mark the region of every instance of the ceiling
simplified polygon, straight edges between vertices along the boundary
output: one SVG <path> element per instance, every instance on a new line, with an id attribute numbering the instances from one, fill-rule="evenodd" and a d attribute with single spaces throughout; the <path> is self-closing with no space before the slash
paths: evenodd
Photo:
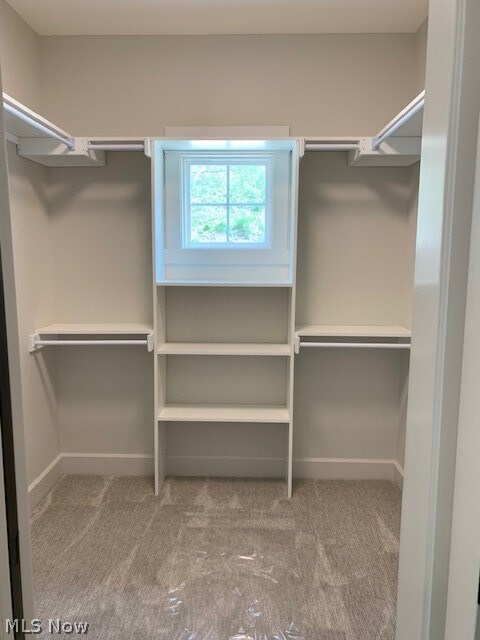
<path id="1" fill-rule="evenodd" d="M 40 35 L 162 35 L 254 34 L 370 33 L 397 33 L 416 32 L 427 16 L 428 0 L 7 0 L 13 9 Z"/>

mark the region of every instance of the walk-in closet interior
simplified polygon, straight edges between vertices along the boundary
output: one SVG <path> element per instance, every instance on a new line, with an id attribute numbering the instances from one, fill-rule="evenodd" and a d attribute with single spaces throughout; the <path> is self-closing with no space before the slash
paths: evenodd
<path id="1" fill-rule="evenodd" d="M 48 18 L 20 1 L 0 2 L 1 61 L 18 309 L 36 617 L 89 621 L 91 638 L 157 638 L 167 640 L 369 640 L 394 638 L 397 570 L 407 413 L 427 25 L 425 2 L 373 36 L 363 23 L 358 33 L 294 35 L 106 35 L 101 31 L 72 32 L 45 28 Z"/>

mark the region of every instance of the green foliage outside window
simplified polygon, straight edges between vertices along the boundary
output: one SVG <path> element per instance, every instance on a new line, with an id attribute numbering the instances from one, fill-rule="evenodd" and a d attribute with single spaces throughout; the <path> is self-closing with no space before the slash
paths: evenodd
<path id="1" fill-rule="evenodd" d="M 266 164 L 257 163 L 239 164 L 241 163 L 223 164 L 189 164 L 189 178 L 190 244 L 239 244 L 243 243 L 264 244 L 266 239 L 266 196 L 267 190 Z"/>

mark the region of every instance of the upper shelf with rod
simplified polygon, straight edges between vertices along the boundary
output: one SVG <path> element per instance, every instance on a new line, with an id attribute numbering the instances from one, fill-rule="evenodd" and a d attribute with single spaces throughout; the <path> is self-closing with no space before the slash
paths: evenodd
<path id="1" fill-rule="evenodd" d="M 5 116 L 6 139 L 17 145 L 19 155 L 47 166 L 105 166 L 105 151 L 146 151 L 146 138 L 138 137 L 101 137 L 89 138 L 75 137 L 55 125 L 3 92 L 3 103 Z M 304 151 L 349 151 L 349 165 L 354 166 L 409 166 L 419 161 L 420 157 L 425 91 L 423 91 L 385 126 L 375 137 L 305 137 L 304 144 Z"/>
<path id="2" fill-rule="evenodd" d="M 419 161 L 420 157 L 423 120 L 423 111 L 425 100 L 425 91 L 423 91 L 399 113 L 374 137 L 305 138 L 305 151 L 349 151 L 349 166 L 409 166 Z"/>
<path id="3" fill-rule="evenodd" d="M 7 94 L 3 92 L 3 105 L 5 117 L 5 127 L 7 140 L 17 145 L 18 155 L 46 166 L 70 167 L 85 166 L 105 166 L 105 151 L 144 151 L 144 138 L 90 138 L 74 137 Z"/>
<path id="4" fill-rule="evenodd" d="M 400 112 L 375 136 L 371 138 L 362 138 L 357 149 L 349 152 L 349 165 L 354 166 L 410 166 L 420 160 L 423 123 L 423 112 L 425 101 L 425 91 L 423 91 Z"/>
<path id="5" fill-rule="evenodd" d="M 153 351 L 154 344 L 152 327 L 144 324 L 136 323 L 97 323 L 95 324 L 52 324 L 36 330 L 33 334 L 29 335 L 29 352 L 33 353 L 46 346 L 146 346 L 148 351 Z"/>
<path id="6" fill-rule="evenodd" d="M 362 325 L 351 326 L 337 325 L 305 325 L 296 327 L 295 336 L 295 353 L 299 353 L 301 348 L 359 348 L 364 349 L 368 348 L 379 349 L 410 349 L 411 337 L 411 330 L 403 326 L 382 325 L 378 326 Z M 318 338 L 314 342 L 312 338 Z"/>

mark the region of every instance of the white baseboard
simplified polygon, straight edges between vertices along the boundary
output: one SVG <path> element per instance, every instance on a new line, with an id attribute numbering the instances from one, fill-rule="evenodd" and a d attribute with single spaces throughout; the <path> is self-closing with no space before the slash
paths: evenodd
<path id="1" fill-rule="evenodd" d="M 302 458 L 298 459 L 294 459 L 293 467 L 294 477 L 303 478 L 330 479 L 359 480 L 379 479 L 388 480 L 393 480 L 393 460 L 387 459 L 354 459 L 332 458 Z"/>
<path id="2" fill-rule="evenodd" d="M 62 453 L 29 485 L 30 505 L 33 509 L 49 491 L 63 474 L 124 475 L 153 475 L 154 467 L 153 455 L 146 454 Z M 167 459 L 167 474 L 181 476 L 210 476 L 284 478 L 286 473 L 286 460 L 282 458 L 260 458 L 225 456 L 183 456 L 169 455 Z M 403 470 L 397 461 L 384 459 L 376 460 L 364 459 L 302 458 L 293 461 L 294 478 L 359 480 L 378 479 L 394 481 L 401 490 L 403 486 Z"/>
<path id="3" fill-rule="evenodd" d="M 394 482 L 400 490 L 401 491 L 403 492 L 404 476 L 404 470 L 398 462 L 399 461 L 395 460 L 393 462 L 393 474 L 394 472 L 393 478 Z"/>
<path id="4" fill-rule="evenodd" d="M 28 486 L 30 510 L 34 508 L 48 493 L 63 474 L 122 475 L 154 475 L 153 455 L 145 454 L 122 454 L 64 453 L 58 455 L 56 459 Z"/>
<path id="5" fill-rule="evenodd" d="M 153 455 L 149 454 L 109 454 L 87 453 L 63 453 L 63 468 L 65 474 L 121 475 L 130 476 L 141 475 L 152 475 L 154 471 Z"/>
<path id="6" fill-rule="evenodd" d="M 60 453 L 46 468 L 28 487 L 30 511 L 36 507 L 36 506 L 53 487 L 63 474 L 63 457 Z"/>
<path id="7" fill-rule="evenodd" d="M 286 460 L 281 458 L 252 458 L 228 456 L 190 456 L 172 455 L 167 457 L 167 475 L 190 476 L 219 476 L 242 477 L 284 477 L 286 472 Z M 394 480 L 394 461 L 389 459 L 374 460 L 354 459 L 308 458 L 301 458 L 293 460 L 293 469 L 294 477 L 301 478 L 336 479 L 349 479 L 353 480 L 372 479 Z"/>

